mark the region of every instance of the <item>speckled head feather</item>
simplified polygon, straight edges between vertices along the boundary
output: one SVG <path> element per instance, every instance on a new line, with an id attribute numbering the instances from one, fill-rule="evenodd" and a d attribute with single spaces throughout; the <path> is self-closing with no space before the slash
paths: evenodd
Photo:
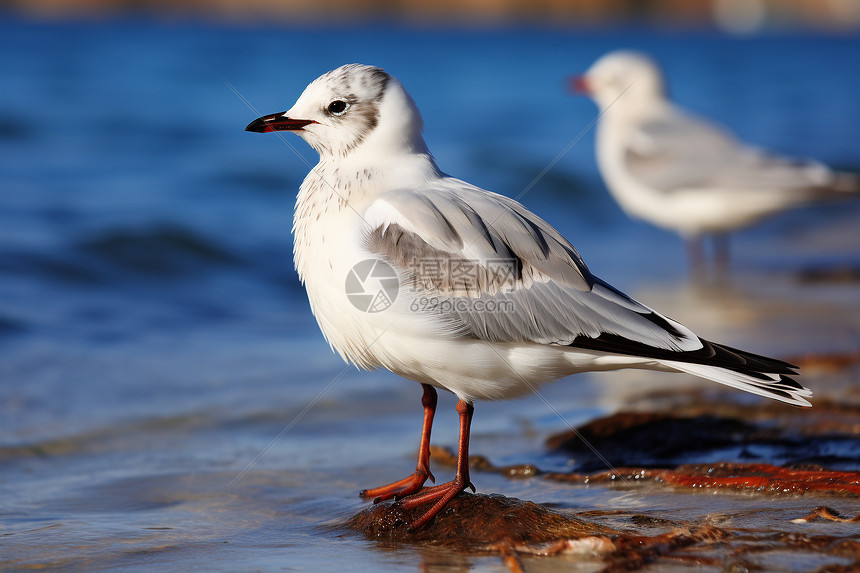
<path id="1" fill-rule="evenodd" d="M 378 67 L 359 64 L 348 64 L 331 71 L 314 80 L 305 90 L 293 106 L 285 115 L 294 119 L 310 120 L 314 122 L 298 132 L 322 157 L 347 157 L 369 140 L 376 140 L 375 148 L 403 149 L 404 143 L 412 142 L 426 149 L 420 134 L 423 122 L 415 104 L 397 80 Z"/>

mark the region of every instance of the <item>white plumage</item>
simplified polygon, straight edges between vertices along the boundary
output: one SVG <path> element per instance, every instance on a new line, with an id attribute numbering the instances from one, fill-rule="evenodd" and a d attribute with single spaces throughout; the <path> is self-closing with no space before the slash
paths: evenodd
<path id="1" fill-rule="evenodd" d="M 315 121 L 296 132 L 321 153 L 320 161 L 300 187 L 294 221 L 296 266 L 308 293 L 313 311 L 329 343 L 346 359 L 366 368 L 383 366 L 403 376 L 444 388 L 467 400 L 503 398 L 525 393 L 541 384 L 576 372 L 633 367 L 679 371 L 685 352 L 703 351 L 705 344 L 687 328 L 634 301 L 592 276 L 572 245 L 550 225 L 513 200 L 447 176 L 438 169 L 422 138 L 420 114 L 401 84 L 377 68 L 353 65 L 337 69 L 314 81 L 289 111 L 277 116 Z M 353 306 L 344 292 L 344 279 L 354 265 L 369 258 L 383 258 L 401 274 L 401 289 L 394 305 L 382 313 L 367 313 Z M 434 284 L 445 277 L 417 277 L 426 288 L 412 288 L 412 273 L 421 270 L 421 260 L 440 259 L 443 273 L 451 261 L 464 260 L 485 266 L 489 260 L 521 267 L 511 284 L 466 292 L 469 285 Z M 618 336 L 646 353 L 649 348 L 678 352 L 678 359 L 612 353 L 576 344 L 586 339 L 597 340 L 603 334 Z M 741 353 L 732 375 L 705 363 L 696 369 L 698 375 L 736 386 L 745 378 Z M 413 312 L 413 301 L 429 295 L 451 303 L 438 306 L 464 308 L 463 312 Z M 481 315 L 468 302 L 478 300 L 511 301 L 512 312 Z M 345 115 L 332 117 L 324 110 L 331 101 L 349 96 L 352 101 Z M 794 404 L 807 405 L 808 391 L 797 389 L 785 396 L 771 396 Z M 360 123 L 370 128 L 363 132 L 350 122 L 350 113 L 361 113 Z M 790 373 L 784 364 L 773 363 L 773 377 Z"/>
<path id="2" fill-rule="evenodd" d="M 796 372 L 792 365 L 704 341 L 684 326 L 653 311 L 592 275 L 572 245 L 547 223 L 515 201 L 450 177 L 439 170 L 422 138 L 420 112 L 399 82 L 379 68 L 349 64 L 313 81 L 289 111 L 262 117 L 247 126 L 250 131 L 294 130 L 320 153 L 320 161 L 301 185 L 294 214 L 295 262 L 319 325 L 332 347 L 344 358 L 363 368 L 383 367 L 425 385 L 425 400 L 435 386 L 451 391 L 460 398 L 461 424 L 467 413 L 465 447 L 461 430 L 461 459 L 467 449 L 472 400 L 508 398 L 529 393 L 542 384 L 579 372 L 631 368 L 685 372 L 804 407 L 811 393 L 788 377 Z M 368 312 L 353 305 L 346 293 L 345 279 L 355 265 L 369 259 L 383 260 L 396 270 L 400 288 L 392 305 L 381 312 Z M 374 490 L 383 498 L 417 492 L 416 477 L 405 491 L 401 483 Z M 464 478 L 458 471 L 458 492 L 468 483 L 468 465 Z M 434 507 L 417 526 L 425 524 L 439 508 Z M 425 417 L 425 433 L 429 445 L 429 426 Z"/>
<path id="3" fill-rule="evenodd" d="M 746 145 L 725 129 L 683 110 L 668 99 L 661 70 L 652 59 L 638 52 L 616 51 L 601 57 L 576 81 L 575 88 L 589 95 L 601 109 L 596 138 L 596 152 L 599 168 L 609 190 L 621 207 L 631 216 L 677 232 L 692 242 L 707 234 L 725 233 L 753 224 L 770 215 L 807 203 L 860 191 L 860 180 L 856 175 L 836 172 L 815 160 L 787 158 Z"/>

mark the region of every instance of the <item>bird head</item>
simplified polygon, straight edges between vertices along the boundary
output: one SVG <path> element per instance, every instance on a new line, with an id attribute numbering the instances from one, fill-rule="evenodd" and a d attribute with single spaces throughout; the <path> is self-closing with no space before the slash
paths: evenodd
<path id="1" fill-rule="evenodd" d="M 631 51 L 614 51 L 600 58 L 582 75 L 571 79 L 571 87 L 575 92 L 587 95 L 593 99 L 602 110 L 618 104 L 624 107 L 643 105 L 653 101 L 659 101 L 665 98 L 665 88 L 662 74 L 656 63 L 646 55 Z"/>
<path id="2" fill-rule="evenodd" d="M 348 64 L 326 73 L 309 84 L 289 111 L 262 116 L 250 123 L 245 130 L 255 132 L 292 131 L 307 141 L 322 157 L 345 157 L 364 152 L 383 153 L 426 152 L 426 146 L 421 136 L 423 121 L 412 99 L 398 81 L 379 67 L 356 64 Z"/>

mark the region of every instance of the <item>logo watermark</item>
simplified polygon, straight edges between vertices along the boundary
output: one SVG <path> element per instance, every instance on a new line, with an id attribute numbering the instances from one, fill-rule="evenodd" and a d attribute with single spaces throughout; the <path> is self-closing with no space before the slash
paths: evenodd
<path id="1" fill-rule="evenodd" d="M 399 290 L 399 281 L 396 271 L 385 261 L 378 259 L 368 259 L 358 263 L 351 268 L 347 275 L 345 283 L 345 290 L 348 300 L 359 310 L 370 313 L 377 313 L 388 309 L 396 300 Z"/>
<path id="2" fill-rule="evenodd" d="M 396 270 L 383 259 L 367 259 L 354 265 L 348 273 L 345 282 L 345 293 L 354 307 L 363 312 L 376 313 L 389 309 L 397 298 L 402 287 L 407 287 L 414 297 L 409 304 L 409 310 L 418 313 L 460 314 L 465 313 L 510 313 L 515 311 L 514 300 L 496 296 L 500 293 L 513 293 L 520 277 L 516 260 L 500 259 L 481 261 L 462 259 L 415 258 L 410 264 L 403 278 L 406 284 L 401 284 Z"/>
<path id="3" fill-rule="evenodd" d="M 494 300 L 472 299 L 464 297 L 446 298 L 435 296 L 421 296 L 415 298 L 410 304 L 409 309 L 414 312 L 447 314 L 452 313 L 462 314 L 469 313 L 513 313 L 515 306 L 513 300 Z"/>
<path id="4" fill-rule="evenodd" d="M 521 263 L 515 259 L 489 259 L 482 261 L 454 258 L 447 259 L 429 258 L 425 259 L 415 258 L 410 262 L 409 268 L 419 287 L 433 295 L 443 296 L 448 295 L 473 297 L 485 292 L 514 292 L 520 277 Z"/>

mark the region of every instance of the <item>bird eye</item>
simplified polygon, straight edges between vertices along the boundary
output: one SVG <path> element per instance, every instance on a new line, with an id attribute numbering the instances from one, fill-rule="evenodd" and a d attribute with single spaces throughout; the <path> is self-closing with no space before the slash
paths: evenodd
<path id="1" fill-rule="evenodd" d="M 327 106 L 327 111 L 333 115 L 338 116 L 342 115 L 346 112 L 350 105 L 349 103 L 343 100 L 334 100 Z"/>

